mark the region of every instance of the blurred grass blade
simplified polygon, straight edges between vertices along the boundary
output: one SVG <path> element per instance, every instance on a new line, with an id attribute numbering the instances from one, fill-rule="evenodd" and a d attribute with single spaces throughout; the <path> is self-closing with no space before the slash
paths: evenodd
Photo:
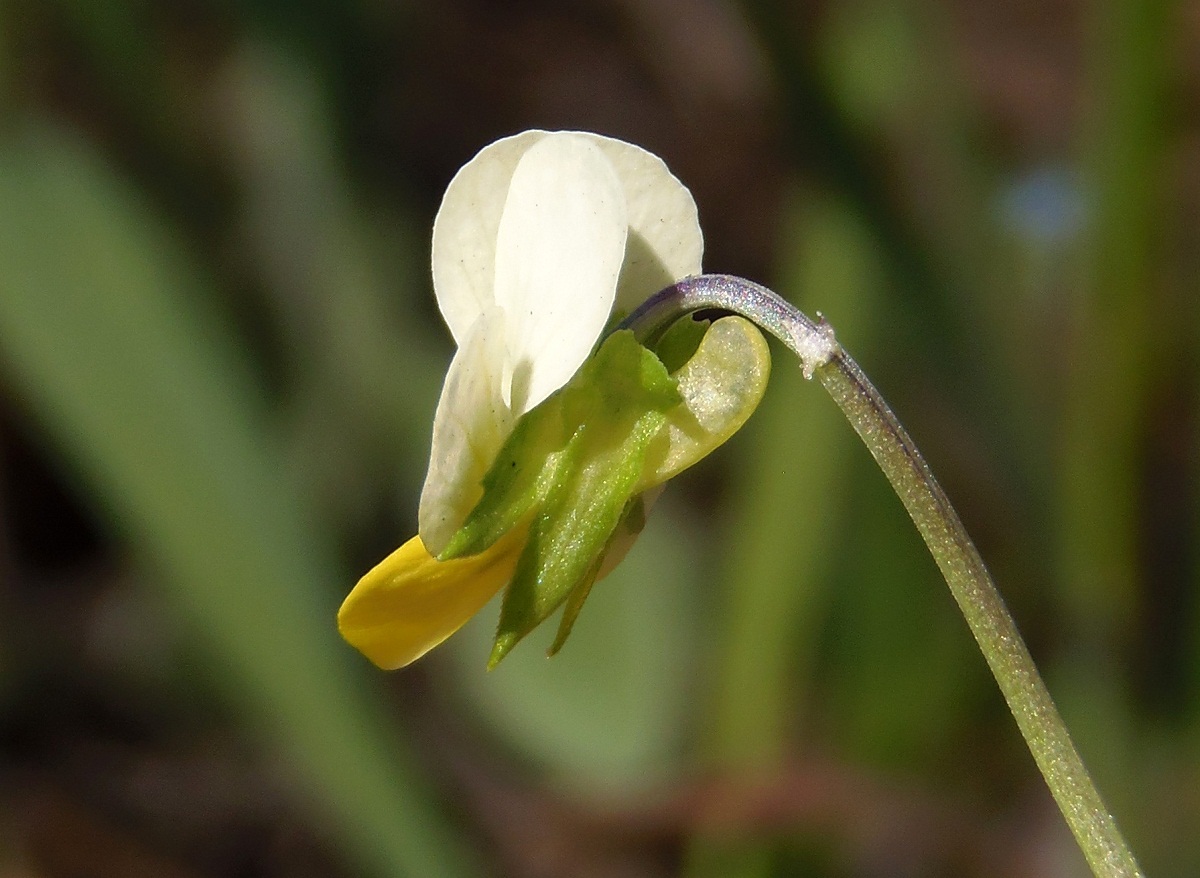
<path id="1" fill-rule="evenodd" d="M 720 655 L 704 756 L 710 767 L 740 778 L 771 775 L 784 763 L 799 690 L 811 684 L 819 628 L 827 613 L 829 580 L 837 563 L 836 536 L 841 527 L 849 457 L 852 447 L 841 414 L 803 378 L 798 364 L 787 354 L 776 362 L 769 392 L 743 438 L 753 452 L 737 469 L 738 496 L 734 502 L 735 516 L 722 543 L 730 548 L 722 560 L 724 605 L 718 615 L 724 626 L 717 636 Z M 841 202 L 823 198 L 797 210 L 784 251 L 792 255 L 783 271 L 782 289 L 802 293 L 805 303 L 825 308 L 851 344 L 875 333 L 868 323 L 882 271 L 860 218 Z M 723 875 L 752 876 L 771 874 L 771 849 L 701 837 L 692 845 L 688 874 L 694 877 Z"/>
<path id="2" fill-rule="evenodd" d="M 1169 168 L 1167 91 L 1170 68 L 1166 62 L 1171 3 L 1124 0 L 1098 7 L 1092 23 L 1093 119 L 1085 147 L 1091 212 L 1083 293 L 1074 310 L 1068 372 L 1061 429 L 1060 538 L 1060 596 L 1081 641 L 1084 668 L 1112 680 L 1113 645 L 1128 639 L 1128 622 L 1138 617 L 1140 583 L 1137 515 L 1141 490 L 1138 457 L 1144 453 L 1147 412 L 1157 363 L 1167 330 L 1153 320 L 1163 309 L 1164 295 L 1158 269 L 1169 200 L 1165 182 Z"/>
<path id="3" fill-rule="evenodd" d="M 795 676 L 810 671 L 809 655 L 819 627 L 819 594 L 836 565 L 833 539 L 841 520 L 848 446 L 845 425 L 804 379 L 797 365 L 784 355 L 777 363 L 768 399 L 753 430 L 759 437 L 756 453 L 741 466 L 737 515 L 723 544 L 729 547 L 724 563 L 725 612 L 724 655 L 709 746 L 717 762 L 742 768 L 777 769 L 784 754 Z M 853 339 L 874 334 L 865 317 L 873 312 L 868 300 L 879 287 L 879 266 L 873 262 L 867 232 L 844 205 L 834 200 L 810 201 L 793 220 L 793 238 L 787 251 L 795 255 L 784 270 L 783 288 L 801 293 L 808 304 L 827 308 L 841 331 Z"/>
<path id="4" fill-rule="evenodd" d="M 0 361 L 5 377 L 121 533 L 151 563 L 180 613 L 214 652 L 219 679 L 245 708 L 256 732 L 295 761 L 307 777 L 319 825 L 330 825 L 365 870 L 377 875 L 463 875 L 465 870 L 457 843 L 421 788 L 404 743 L 382 719 L 370 692 L 355 675 L 334 629 L 337 571 L 329 541 L 308 524 L 307 501 L 281 473 L 280 456 L 248 369 L 214 314 L 205 311 L 189 266 L 163 226 L 97 158 L 49 128 L 32 128 L 0 143 Z"/>
<path id="5" fill-rule="evenodd" d="M 309 484 L 318 513 L 346 532 L 371 527 L 381 483 L 403 482 L 395 495 L 417 497 L 429 452 L 429 427 L 453 341 L 440 325 L 431 333 L 427 229 L 386 210 L 350 185 L 340 153 L 335 109 L 315 69 L 271 42 L 248 40 L 229 56 L 218 76 L 216 98 L 223 110 L 219 142 L 238 187 L 242 242 L 252 255 L 258 291 L 278 338 L 290 391 L 288 449 L 294 470 Z"/>

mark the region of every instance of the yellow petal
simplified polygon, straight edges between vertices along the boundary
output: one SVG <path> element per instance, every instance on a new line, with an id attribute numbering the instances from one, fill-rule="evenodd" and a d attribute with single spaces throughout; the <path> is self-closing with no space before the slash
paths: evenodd
<path id="1" fill-rule="evenodd" d="M 361 578 L 338 612 L 338 626 L 342 637 L 382 669 L 389 670 L 408 665 L 453 634 L 510 580 L 526 540 L 526 528 L 515 528 L 481 554 L 442 562 L 431 557 L 418 535 L 408 541 Z"/>

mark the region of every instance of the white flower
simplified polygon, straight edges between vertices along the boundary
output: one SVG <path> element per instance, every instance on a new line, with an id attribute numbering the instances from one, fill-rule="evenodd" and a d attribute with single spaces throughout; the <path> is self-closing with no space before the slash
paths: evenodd
<path id="1" fill-rule="evenodd" d="M 613 313 L 626 313 L 669 283 L 700 272 L 703 241 L 692 196 L 656 156 L 631 144 L 589 133 L 529 131 L 490 144 L 464 166 L 450 183 L 434 224 L 432 268 L 436 300 L 459 348 L 447 374 L 435 417 L 430 463 L 419 509 L 419 532 L 428 551 L 436 556 L 482 497 L 482 479 L 517 419 L 566 383 L 590 354 Z"/>
<path id="2" fill-rule="evenodd" d="M 430 463 L 419 511 L 419 532 L 364 575 L 342 604 L 337 621 L 342 636 L 383 669 L 411 663 L 454 633 L 501 589 L 508 589 L 491 662 L 566 600 L 556 647 L 567 634 L 593 582 L 617 562 L 639 531 L 648 494 L 717 447 L 742 425 L 762 398 L 770 368 L 766 341 L 748 322 L 734 316 L 712 323 L 687 361 L 668 375 L 665 364 L 628 334 L 612 334 L 588 374 L 577 375 L 615 314 L 631 311 L 653 293 L 700 270 L 702 239 L 692 197 L 658 158 L 640 148 L 595 134 L 531 131 L 489 145 L 458 173 L 448 188 L 433 228 L 433 278 L 439 306 L 458 345 L 436 411 Z M 529 437 L 504 445 L 518 425 L 551 429 L 551 446 Z M 530 411 L 570 381 L 575 405 L 566 416 L 568 395 Z M 502 446 L 513 466 L 511 483 L 496 475 Z M 645 369 L 648 357 L 654 363 L 628 386 L 628 368 Z M 505 612 L 515 591 L 520 594 L 506 627 Z M 475 548 L 446 550 L 452 537 Z M 656 424 L 657 433 L 637 433 L 638 425 Z M 481 482 L 490 473 L 488 498 Z"/>

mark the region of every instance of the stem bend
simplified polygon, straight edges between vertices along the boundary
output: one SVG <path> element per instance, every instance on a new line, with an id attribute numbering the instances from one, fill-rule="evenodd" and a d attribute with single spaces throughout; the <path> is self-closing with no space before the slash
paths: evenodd
<path id="1" fill-rule="evenodd" d="M 957 514 L 914 442 L 858 365 L 839 345 L 830 326 L 822 319 L 815 322 L 766 287 L 729 275 L 702 275 L 684 279 L 653 296 L 621 323 L 644 341 L 652 340 L 678 319 L 695 311 L 718 310 L 740 314 L 779 339 L 800 358 L 806 378 L 817 376 L 862 439 L 905 506 L 945 578 L 999 686 L 1037 764 L 1096 878 L 1136 878 L 1141 870 L 1094 785 L 1015 624 L 980 555 Z"/>

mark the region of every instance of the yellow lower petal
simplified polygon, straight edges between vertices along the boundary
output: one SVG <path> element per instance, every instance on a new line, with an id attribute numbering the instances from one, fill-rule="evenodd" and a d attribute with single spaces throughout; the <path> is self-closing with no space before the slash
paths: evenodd
<path id="1" fill-rule="evenodd" d="M 510 580 L 526 540 L 525 528 L 516 528 L 479 555 L 439 562 L 428 553 L 419 536 L 410 539 L 359 580 L 338 611 L 338 627 L 342 637 L 382 669 L 391 670 L 411 663 L 454 633 Z"/>

